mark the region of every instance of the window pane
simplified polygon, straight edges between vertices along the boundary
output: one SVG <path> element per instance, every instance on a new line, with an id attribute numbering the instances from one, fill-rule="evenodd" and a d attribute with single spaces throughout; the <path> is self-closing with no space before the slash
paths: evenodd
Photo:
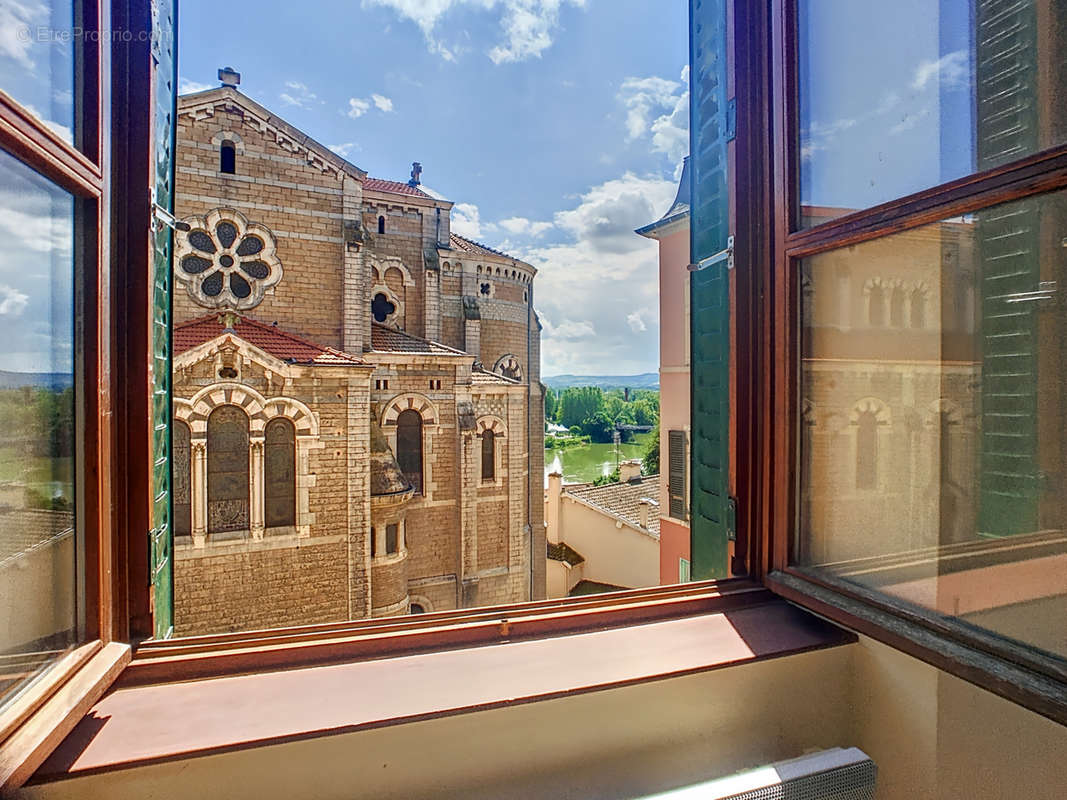
<path id="1" fill-rule="evenodd" d="M 295 450 L 295 429 L 288 419 L 276 419 L 267 424 L 265 435 L 265 463 L 264 468 L 265 490 L 265 527 L 282 527 L 295 525 L 296 485 Z"/>
<path id="2" fill-rule="evenodd" d="M 207 470 L 208 506 L 208 533 L 218 533 L 233 531 L 247 531 L 249 527 L 249 420 L 244 411 L 234 406 L 225 405 L 212 412 L 208 420 Z"/>
<path id="3" fill-rule="evenodd" d="M 0 150 L 0 342 L 0 464 L 0 628 L 0 705 L 55 656 L 76 641 L 75 443 L 73 369 L 73 275 L 74 203 L 72 198 Z"/>
<path id="4" fill-rule="evenodd" d="M 1063 0 L 1022 0 L 1010 3 L 963 0 L 901 0 L 891 3 L 849 0 L 799 0 L 798 26 L 801 227 L 809 226 L 1033 154 L 1067 140 L 1067 60 L 1062 58 L 1064 29 L 1057 23 L 1067 11 Z"/>
<path id="5" fill-rule="evenodd" d="M 74 113 L 73 90 L 75 47 L 81 44 L 74 37 L 73 4 L 62 0 L 39 0 L 35 2 L 14 2 L 0 4 L 0 86 L 31 113 L 43 121 L 67 143 L 73 144 Z"/>
<path id="6" fill-rule="evenodd" d="M 1067 222 L 1067 190 L 1004 205 L 813 257 L 802 263 L 803 305 L 800 534 L 794 552 L 800 564 L 815 567 L 927 609 L 1025 642 L 1062 657 L 1067 656 L 1067 308 L 1061 278 Z M 893 297 L 900 297 L 905 308 L 893 315 Z"/>

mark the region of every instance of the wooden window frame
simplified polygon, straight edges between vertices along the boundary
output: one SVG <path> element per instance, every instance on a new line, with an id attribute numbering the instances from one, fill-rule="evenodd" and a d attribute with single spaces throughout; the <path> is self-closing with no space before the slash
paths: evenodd
<path id="1" fill-rule="evenodd" d="M 799 265 L 804 258 L 919 227 L 995 205 L 1067 188 L 1067 143 L 1021 159 L 830 220 L 812 228 L 796 229 L 799 217 L 798 172 L 798 84 L 796 19 L 798 0 L 771 0 L 769 61 L 754 64 L 756 71 L 766 70 L 760 90 L 769 92 L 771 114 L 760 144 L 767 159 L 752 168 L 763 171 L 748 188 L 755 197 L 748 201 L 754 209 L 771 210 L 765 234 L 756 244 L 767 256 L 750 262 L 763 289 L 763 315 L 770 323 L 762 349 L 765 379 L 762 385 L 758 427 L 770 441 L 763 455 L 761 484 L 776 487 L 760 496 L 756 505 L 763 539 L 758 570 L 765 585 L 778 594 L 836 622 L 885 643 L 1061 723 L 1067 723 L 1067 666 L 1063 661 L 955 620 L 942 618 L 876 591 L 859 587 L 795 565 L 793 548 L 799 516 L 798 464 L 801 457 L 800 338 L 801 279 Z M 985 543 L 951 551 L 964 567 L 997 558 L 997 548 Z M 1002 559 L 1012 547 L 1024 544 L 1017 541 L 1000 545 Z M 941 561 L 948 547 L 924 555 Z M 893 569 L 889 562 L 879 569 Z"/>

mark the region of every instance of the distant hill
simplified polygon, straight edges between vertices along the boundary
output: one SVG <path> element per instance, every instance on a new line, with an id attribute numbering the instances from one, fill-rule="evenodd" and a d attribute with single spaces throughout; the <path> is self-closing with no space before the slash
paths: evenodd
<path id="1" fill-rule="evenodd" d="M 55 373 L 17 372 L 0 370 L 0 389 L 8 389 L 19 388 L 28 386 L 38 388 L 49 388 L 61 390 L 71 386 L 73 379 L 71 373 Z"/>
<path id="2" fill-rule="evenodd" d="M 573 387 L 594 386 L 605 390 L 620 388 L 643 389 L 659 389 L 659 375 L 655 373 L 644 373 L 639 375 L 619 376 L 581 376 L 569 374 L 545 377 L 541 380 L 549 387 L 559 390 Z"/>

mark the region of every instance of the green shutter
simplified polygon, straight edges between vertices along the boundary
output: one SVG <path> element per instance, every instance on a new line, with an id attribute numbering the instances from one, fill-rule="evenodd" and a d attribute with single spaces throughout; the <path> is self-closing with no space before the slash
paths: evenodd
<path id="1" fill-rule="evenodd" d="M 1039 472 L 1037 462 L 1037 303 L 1007 301 L 1010 295 L 1038 290 L 1039 278 L 1038 201 L 1030 199 L 978 212 L 976 218 L 982 316 L 981 441 L 979 533 L 994 536 L 1037 530 L 1038 520 Z M 1033 3 L 1014 0 L 991 0 L 977 5 L 977 127 L 978 169 L 988 169 L 1037 151 L 1038 144 L 1036 118 L 1036 19 Z"/>
<path id="2" fill-rule="evenodd" d="M 727 577 L 727 540 L 729 443 L 729 328 L 728 261 L 722 260 L 691 273 L 691 353 L 692 407 L 691 482 L 691 569 L 694 580 Z M 691 261 L 697 263 L 728 248 L 727 128 L 729 112 L 727 98 L 726 0 L 690 0 L 691 163 L 692 175 L 691 220 Z"/>
<path id="3" fill-rule="evenodd" d="M 683 520 L 687 519 L 686 498 L 686 473 L 687 469 L 686 454 L 686 432 L 681 430 L 670 430 L 668 434 L 668 476 L 669 516 L 676 519 Z"/>
<path id="4" fill-rule="evenodd" d="M 166 638 L 173 632 L 173 550 L 171 478 L 171 400 L 170 393 L 171 363 L 170 344 L 172 231 L 170 227 L 156 223 L 153 237 L 152 280 L 152 359 L 153 379 L 151 404 L 152 424 L 152 482 L 153 502 L 149 554 L 155 638 Z M 154 146 L 154 195 L 156 204 L 169 212 L 173 211 L 173 157 L 176 113 L 175 0 L 152 0 L 152 30 Z"/>

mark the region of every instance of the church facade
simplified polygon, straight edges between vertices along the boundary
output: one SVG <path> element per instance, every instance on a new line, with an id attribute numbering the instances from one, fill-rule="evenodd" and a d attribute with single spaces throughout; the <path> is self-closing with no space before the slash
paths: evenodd
<path id="1" fill-rule="evenodd" d="M 540 326 L 533 308 L 534 267 L 450 232 L 451 203 L 421 185 L 418 163 L 408 183 L 375 179 L 236 90 L 225 86 L 178 98 L 175 214 L 190 230 L 175 232 L 173 329 L 175 631 L 182 635 L 406 614 L 538 599 L 544 595 L 543 454 L 543 394 L 540 382 Z"/>

